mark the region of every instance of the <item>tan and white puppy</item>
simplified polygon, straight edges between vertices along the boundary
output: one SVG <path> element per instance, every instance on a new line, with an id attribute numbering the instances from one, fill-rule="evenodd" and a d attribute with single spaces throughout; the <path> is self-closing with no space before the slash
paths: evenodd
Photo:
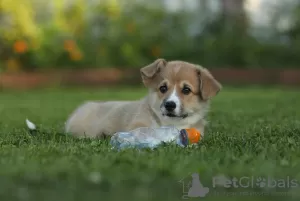
<path id="1" fill-rule="evenodd" d="M 105 137 L 121 131 L 128 131 L 140 127 L 149 127 L 174 126 L 179 129 L 195 127 L 204 135 L 204 128 L 206 123 L 205 118 L 209 108 L 209 103 L 211 98 L 218 94 L 222 87 L 220 83 L 210 74 L 208 70 L 200 66 L 186 62 L 180 61 L 172 61 L 168 62 L 164 59 L 158 59 L 151 64 L 140 69 L 141 76 L 144 84 L 149 90 L 149 93 L 142 99 L 134 101 L 114 101 L 102 102 L 90 101 L 85 103 L 75 110 L 66 123 L 66 132 L 81 137 Z"/>

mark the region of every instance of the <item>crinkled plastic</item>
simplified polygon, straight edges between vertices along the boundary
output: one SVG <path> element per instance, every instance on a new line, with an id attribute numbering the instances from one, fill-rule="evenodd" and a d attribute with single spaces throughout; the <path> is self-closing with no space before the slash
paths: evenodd
<path id="1" fill-rule="evenodd" d="M 179 138 L 180 132 L 177 128 L 170 126 L 166 127 L 153 128 L 147 127 L 141 127 L 131 131 L 127 132 L 118 132 L 114 134 L 111 138 L 110 144 L 111 144 L 113 148 L 119 149 L 134 148 L 150 148 L 152 149 L 158 146 L 163 143 L 166 143 L 173 142 L 181 146 L 183 146 Z"/>

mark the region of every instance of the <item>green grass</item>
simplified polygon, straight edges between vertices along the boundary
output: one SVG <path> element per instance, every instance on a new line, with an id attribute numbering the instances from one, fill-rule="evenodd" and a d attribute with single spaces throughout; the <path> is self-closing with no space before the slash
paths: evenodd
<path id="1" fill-rule="evenodd" d="M 83 200 L 181 200 L 187 189 L 186 185 L 191 179 L 191 173 L 199 173 L 202 184 L 210 188 L 210 193 L 204 198 L 189 198 L 195 200 L 299 200 L 300 188 L 269 189 L 256 187 L 242 188 L 212 188 L 212 176 L 219 175 L 240 178 L 246 176 L 255 178 L 271 176 L 276 179 L 281 179 L 289 176 L 290 180 L 297 179 L 300 187 L 300 93 L 295 89 L 250 87 L 246 88 L 225 88 L 213 101 L 208 118 L 210 123 L 206 131 L 205 139 L 197 146 L 186 148 L 181 148 L 171 145 L 160 147 L 155 150 L 125 150 L 120 152 L 111 149 L 107 141 L 92 140 L 84 139 L 80 140 L 70 137 L 60 137 L 55 134 L 63 131 L 64 122 L 72 110 L 86 100 L 98 99 L 107 100 L 123 99 L 130 100 L 139 98 L 146 94 L 146 90 L 142 88 L 133 89 L 128 87 L 120 89 L 116 88 L 106 89 L 50 89 L 21 92 L 1 91 L 0 97 L 0 200 L 46 200 L 64 201 Z M 247 192 L 273 192 L 282 190 L 289 191 L 289 195 L 242 196 L 223 194 L 242 191 Z M 24 125 L 27 117 L 41 128 L 41 132 L 34 136 L 30 135 Z M 184 177 L 185 191 L 182 184 L 178 181 Z"/>

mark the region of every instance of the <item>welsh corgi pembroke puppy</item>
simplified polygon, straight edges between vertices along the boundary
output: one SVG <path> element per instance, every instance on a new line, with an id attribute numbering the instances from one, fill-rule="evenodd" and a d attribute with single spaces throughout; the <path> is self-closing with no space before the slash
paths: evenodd
<path id="1" fill-rule="evenodd" d="M 89 101 L 78 107 L 70 116 L 65 125 L 65 131 L 78 137 L 107 137 L 117 132 L 128 131 L 141 127 L 150 127 L 155 128 L 163 126 L 174 126 L 179 129 L 194 127 L 199 130 L 202 136 L 204 136 L 205 120 L 206 115 L 209 109 L 209 103 L 211 99 L 218 94 L 222 87 L 220 83 L 214 78 L 208 70 L 198 65 L 182 61 L 168 61 L 161 58 L 156 60 L 152 63 L 140 69 L 141 77 L 144 84 L 148 89 L 148 94 L 140 100 L 132 101 L 109 101 L 105 102 Z"/>

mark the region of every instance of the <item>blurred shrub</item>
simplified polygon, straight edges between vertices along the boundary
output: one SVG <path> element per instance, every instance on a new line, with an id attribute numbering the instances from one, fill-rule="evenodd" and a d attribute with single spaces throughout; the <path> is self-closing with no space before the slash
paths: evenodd
<path id="1" fill-rule="evenodd" d="M 285 32 L 278 32 L 273 41 L 262 41 L 249 34 L 247 27 L 242 30 L 234 18 L 229 27 L 224 21 L 221 15 L 217 15 L 204 22 L 199 20 L 197 25 L 197 15 L 183 10 L 176 12 L 167 12 L 163 6 L 157 0 L 155 8 L 132 0 L 123 1 L 117 0 L 108 0 L 99 2 L 79 0 L 70 1 L 64 0 L 53 0 L 51 4 L 44 0 L 0 0 L 0 67 L 5 68 L 10 71 L 31 70 L 38 68 L 64 68 L 105 67 L 109 66 L 118 67 L 139 67 L 159 57 L 163 57 L 167 59 L 180 59 L 198 63 L 202 65 L 218 67 L 226 66 L 243 67 L 261 67 L 296 66 L 300 64 L 300 59 L 297 55 L 300 49 L 300 22 L 296 20 L 293 26 Z M 203 25 L 201 30 L 191 34 L 191 27 L 200 27 Z M 300 5 L 295 10 L 296 19 L 300 19 L 299 11 Z M 285 42 L 280 42 L 282 38 L 286 38 Z"/>

